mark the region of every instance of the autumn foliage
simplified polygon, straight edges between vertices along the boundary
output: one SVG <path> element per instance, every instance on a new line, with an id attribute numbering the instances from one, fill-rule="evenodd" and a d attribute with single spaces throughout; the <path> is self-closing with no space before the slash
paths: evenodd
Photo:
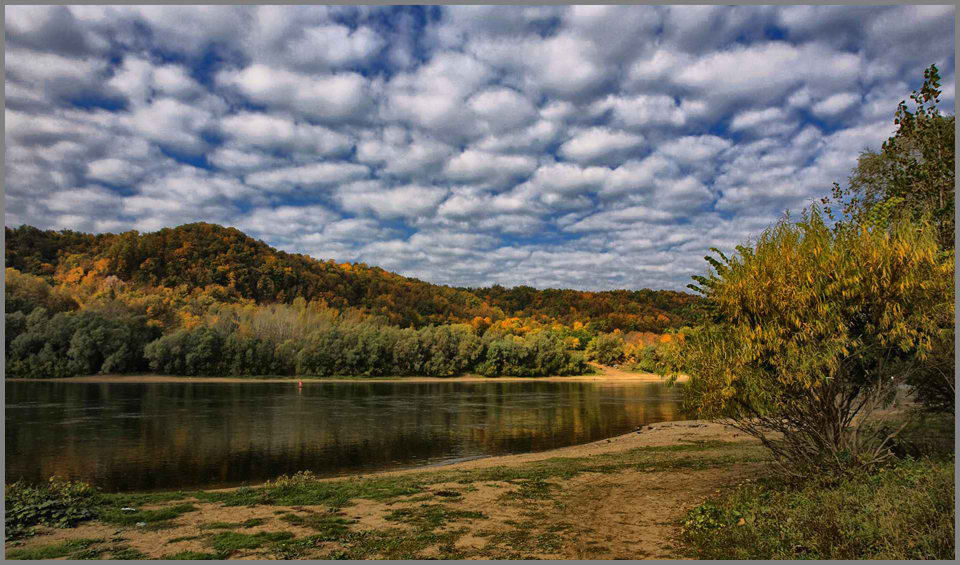
<path id="1" fill-rule="evenodd" d="M 737 255 L 710 259 L 715 271 L 708 277 L 697 277 L 714 320 L 688 336 L 674 361 L 692 377 L 685 389 L 686 401 L 699 417 L 725 418 L 733 425 L 763 441 L 791 473 L 813 465 L 838 470 L 885 460 L 897 430 L 886 425 L 877 410 L 894 400 L 901 386 L 937 376 L 944 360 L 953 366 L 954 304 L 954 261 L 952 251 L 944 254 L 938 246 L 938 232 L 933 224 L 901 220 L 884 229 L 852 224 L 834 232 L 825 223 L 816 207 L 800 222 L 783 221 L 760 236 L 754 247 L 738 247 Z"/>
<path id="2" fill-rule="evenodd" d="M 471 289 L 434 285 L 361 264 L 325 262 L 276 250 L 233 229 L 207 224 L 192 224 L 156 232 L 90 235 L 67 231 L 43 231 L 27 226 L 6 230 L 7 367 L 9 376 L 66 376 L 91 373 L 153 371 L 186 375 L 411 375 L 448 376 L 467 372 L 532 376 L 582 373 L 586 368 L 579 353 L 599 334 L 622 330 L 661 331 L 670 324 L 682 324 L 696 315 L 697 299 L 690 294 L 668 291 L 622 291 L 592 293 L 569 290 L 535 290 L 530 287 Z"/>

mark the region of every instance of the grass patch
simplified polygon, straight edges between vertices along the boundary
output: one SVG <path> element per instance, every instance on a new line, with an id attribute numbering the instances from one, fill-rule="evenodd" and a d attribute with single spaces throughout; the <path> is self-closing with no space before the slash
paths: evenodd
<path id="1" fill-rule="evenodd" d="M 288 506 L 306 506 L 323 505 L 334 508 L 339 508 L 350 505 L 350 499 L 367 499 L 377 501 L 386 501 L 409 495 L 420 494 L 423 490 L 423 486 L 405 477 L 371 477 L 363 479 L 351 479 L 336 481 L 320 481 L 310 478 L 298 481 L 279 484 L 269 483 L 261 487 L 247 487 L 225 492 L 208 492 L 198 493 L 197 497 L 203 501 L 220 503 L 226 506 L 279 505 Z"/>
<path id="2" fill-rule="evenodd" d="M 167 540 L 167 544 L 200 539 L 205 536 L 195 535 L 193 536 L 183 536 L 174 538 Z"/>
<path id="3" fill-rule="evenodd" d="M 187 503 L 149 510 L 138 510 L 133 512 L 123 511 L 115 507 L 108 507 L 100 509 L 98 513 L 98 519 L 107 523 L 126 526 L 133 526 L 140 522 L 144 522 L 150 525 L 169 525 L 170 521 L 177 518 L 186 513 L 198 511 L 197 506 Z"/>
<path id="4" fill-rule="evenodd" d="M 102 542 L 102 539 L 90 539 L 82 538 L 80 539 L 68 540 L 58 544 L 51 544 L 38 546 L 31 548 L 17 549 L 6 552 L 6 559 L 15 560 L 29 560 L 52 559 L 69 556 L 73 554 L 87 550 L 90 546 Z"/>
<path id="5" fill-rule="evenodd" d="M 565 525 L 558 528 L 549 528 L 545 531 L 538 531 L 536 522 L 532 520 L 517 521 L 509 520 L 504 524 L 514 527 L 512 530 L 495 532 L 491 531 L 480 531 L 476 535 L 487 539 L 487 544 L 481 553 L 497 559 L 532 559 L 531 553 L 556 553 L 561 549 L 563 540 L 561 533 L 568 530 Z"/>
<path id="6" fill-rule="evenodd" d="M 259 532 L 255 534 L 247 534 L 236 532 L 222 532 L 213 536 L 213 548 L 222 559 L 236 551 L 243 550 L 257 549 L 270 542 L 276 542 L 288 540 L 294 538 L 293 534 L 289 532 Z"/>
<path id="7" fill-rule="evenodd" d="M 453 490 L 443 489 L 441 490 L 437 490 L 432 492 L 433 496 L 448 498 L 458 498 L 463 496 L 460 492 Z"/>
<path id="8" fill-rule="evenodd" d="M 105 493 L 102 497 L 102 503 L 108 506 L 140 508 L 146 506 L 166 504 L 173 502 L 182 502 L 193 498 L 196 493 L 192 492 L 178 491 L 174 492 L 129 493 Z"/>
<path id="9" fill-rule="evenodd" d="M 149 559 L 147 555 L 135 549 L 121 546 L 108 549 L 110 560 L 142 560 Z"/>
<path id="10" fill-rule="evenodd" d="M 217 560 L 221 558 L 212 553 L 192 551 L 183 551 L 175 554 L 167 555 L 162 556 L 160 559 L 165 560 Z"/>
<path id="11" fill-rule="evenodd" d="M 519 499 L 526 500 L 545 500 L 551 498 L 551 491 L 558 486 L 539 478 L 535 478 L 521 482 L 518 489 L 506 492 L 499 497 L 504 500 L 515 500 Z"/>
<path id="12" fill-rule="evenodd" d="M 200 529 L 226 529 L 249 528 L 262 525 L 267 521 L 263 518 L 252 518 L 241 522 L 216 522 L 200 525 Z"/>
<path id="13" fill-rule="evenodd" d="M 318 532 L 315 538 L 322 541 L 334 541 L 339 539 L 350 530 L 348 526 L 351 522 L 339 516 L 329 514 L 313 513 L 309 513 L 304 515 L 292 514 L 287 514 L 280 517 L 281 520 L 294 525 L 310 528 Z"/>
<path id="14" fill-rule="evenodd" d="M 420 552 L 429 547 L 438 546 L 441 550 L 438 559 L 459 559 L 464 556 L 453 548 L 453 543 L 463 535 L 464 530 L 457 530 L 440 533 L 418 529 L 413 532 L 398 528 L 389 528 L 380 530 L 368 530 L 351 533 L 342 540 L 348 546 L 341 550 L 337 550 L 323 557 L 323 559 L 363 559 L 367 558 L 394 559 L 422 559 Z"/>
<path id="15" fill-rule="evenodd" d="M 275 556 L 279 559 L 287 560 L 303 558 L 313 551 L 313 550 L 322 545 L 323 541 L 322 536 L 308 536 L 307 538 L 279 541 L 274 544 L 273 549 Z"/>
<path id="16" fill-rule="evenodd" d="M 684 520 L 684 538 L 697 558 L 717 559 L 953 559 L 955 555 L 955 513 L 954 460 L 952 455 L 947 459 L 902 460 L 869 474 L 830 481 L 823 479 L 795 485 L 772 479 L 745 485 L 721 500 L 708 502 L 690 512 Z"/>
<path id="17" fill-rule="evenodd" d="M 385 520 L 409 524 L 421 531 L 431 531 L 446 524 L 464 519 L 470 520 L 487 518 L 484 513 L 475 511 L 464 511 L 451 509 L 440 505 L 422 505 L 418 507 L 406 509 L 397 509 L 384 516 Z"/>

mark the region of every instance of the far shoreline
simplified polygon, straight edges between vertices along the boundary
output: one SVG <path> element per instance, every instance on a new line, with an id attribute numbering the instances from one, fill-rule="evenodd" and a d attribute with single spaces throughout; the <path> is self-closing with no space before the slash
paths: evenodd
<path id="1" fill-rule="evenodd" d="M 558 376 L 542 377 L 487 377 L 471 375 L 452 377 L 367 377 L 347 378 L 341 377 L 319 378 L 299 378 L 295 377 L 283 378 L 231 377 L 193 377 L 143 374 L 145 375 L 96 375 L 61 378 L 6 378 L 5 382 L 48 382 L 71 383 L 128 383 L 133 384 L 188 383 L 296 383 L 311 384 L 334 383 L 438 383 L 445 382 L 462 383 L 505 382 L 593 382 L 609 384 L 622 383 L 667 383 L 666 379 L 654 374 L 637 374 L 636 376 L 614 377 L 603 375 Z M 677 382 L 686 382 L 686 376 L 681 376 Z"/>
<path id="2" fill-rule="evenodd" d="M 4 378 L 8 382 L 39 382 L 84 383 L 125 383 L 138 384 L 187 382 L 196 383 L 282 383 L 301 382 L 305 384 L 330 383 L 383 383 L 387 382 L 430 383 L 450 382 L 459 383 L 504 382 L 580 382 L 615 383 L 666 383 L 668 379 L 652 373 L 631 372 L 609 367 L 594 365 L 601 373 L 589 375 L 535 377 L 488 377 L 477 375 L 465 375 L 449 377 L 424 377 L 420 376 L 408 377 L 392 376 L 382 377 L 198 377 L 148 374 L 122 375 L 112 374 L 57 378 Z M 686 382 L 690 378 L 686 375 L 680 375 L 677 382 Z"/>

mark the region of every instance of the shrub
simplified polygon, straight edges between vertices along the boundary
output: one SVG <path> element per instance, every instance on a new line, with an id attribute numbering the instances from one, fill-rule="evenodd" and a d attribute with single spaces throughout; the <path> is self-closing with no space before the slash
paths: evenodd
<path id="1" fill-rule="evenodd" d="M 95 508 L 100 496 L 97 490 L 85 483 L 68 481 L 53 476 L 47 483 L 34 486 L 28 484 L 22 480 L 6 486 L 5 501 L 5 539 L 14 539 L 28 534 L 33 526 L 40 525 L 62 528 L 75 526 L 79 523 L 95 517 Z"/>
<path id="2" fill-rule="evenodd" d="M 671 361 L 676 372 L 682 366 L 692 379 L 684 389 L 687 406 L 700 416 L 724 419 L 770 448 L 787 473 L 803 474 L 810 465 L 823 469 L 840 470 L 877 463 L 890 456 L 889 447 L 898 430 L 884 425 L 875 410 L 891 401 L 909 376 L 927 370 L 934 343 L 952 332 L 954 311 L 953 262 L 939 256 L 935 230 L 930 225 L 898 220 L 886 230 L 854 226 L 834 232 L 826 226 L 815 207 L 806 219 L 796 224 L 785 220 L 762 234 L 754 249 L 738 247 L 738 256 L 710 260 L 716 271 L 710 278 L 697 277 L 715 320 L 690 334 Z"/>
<path id="3" fill-rule="evenodd" d="M 601 334 L 594 338 L 587 346 L 585 352 L 585 356 L 587 360 L 592 360 L 604 365 L 611 365 L 622 361 L 624 357 L 624 342 L 622 336 L 618 333 L 611 333 L 609 334 Z"/>
<path id="4" fill-rule="evenodd" d="M 701 559 L 955 559 L 954 460 L 946 460 L 903 460 L 870 474 L 836 480 L 817 480 L 794 484 L 775 479 L 744 485 L 722 500 L 707 502 L 688 513 L 683 524 L 683 537 Z"/>

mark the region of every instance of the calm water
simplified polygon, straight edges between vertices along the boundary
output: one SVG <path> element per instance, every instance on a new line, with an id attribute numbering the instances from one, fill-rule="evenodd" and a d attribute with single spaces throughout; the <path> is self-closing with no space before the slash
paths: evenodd
<path id="1" fill-rule="evenodd" d="M 6 381 L 6 481 L 43 480 L 54 475 L 85 480 L 112 491 L 249 485 L 301 470 L 332 476 L 446 463 L 492 455 L 543 450 L 611 437 L 649 423 L 679 419 L 679 391 L 657 383 L 609 384 L 583 382 L 381 383 L 306 383 L 300 392 L 295 383 L 71 383 Z"/>

